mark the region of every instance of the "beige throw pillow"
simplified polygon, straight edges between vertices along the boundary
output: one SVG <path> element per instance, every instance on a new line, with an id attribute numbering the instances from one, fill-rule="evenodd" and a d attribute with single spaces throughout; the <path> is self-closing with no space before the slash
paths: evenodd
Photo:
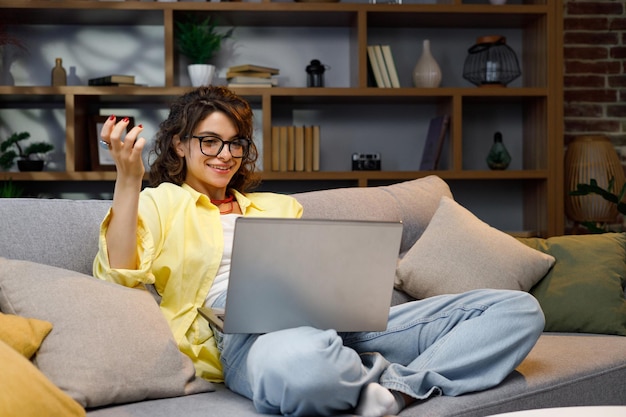
<path id="1" fill-rule="evenodd" d="M 395 287 L 416 298 L 421 299 L 443 294 L 459 293 L 475 289 L 489 288 L 527 291 L 545 275 L 555 263 L 554 257 L 530 248 L 511 236 L 488 225 L 450 198 L 442 197 L 438 208 L 426 229 L 420 238 L 400 261 L 396 273 Z"/>
<path id="2" fill-rule="evenodd" d="M 101 281 L 79 273 L 36 263 L 0 258 L 0 308 L 3 312 L 47 321 L 53 324 L 52 330 L 44 340 L 35 357 L 35 365 L 57 386 L 84 407 L 92 407 L 183 395 L 211 390 L 212 384 L 197 377 L 191 359 L 180 352 L 167 323 L 154 299 L 148 292 Z"/>

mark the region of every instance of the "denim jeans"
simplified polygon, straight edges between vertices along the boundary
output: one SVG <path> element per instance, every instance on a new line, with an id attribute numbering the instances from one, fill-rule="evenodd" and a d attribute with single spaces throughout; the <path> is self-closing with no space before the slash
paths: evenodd
<path id="1" fill-rule="evenodd" d="M 477 290 L 462 294 L 439 296 L 391 307 L 387 330 L 378 332 L 338 333 L 334 331 L 302 327 L 260 335 L 222 334 L 217 335 L 226 384 L 231 390 L 251 399 L 259 413 L 297 415 L 329 415 L 350 411 L 357 404 L 362 387 L 371 382 L 377 382 L 389 389 L 400 391 L 418 399 L 425 399 L 432 395 L 456 395 L 486 389 L 498 384 L 522 361 L 537 341 L 544 327 L 544 316 L 537 301 L 526 292 L 501 290 Z M 215 306 L 224 306 L 225 295 L 216 301 Z"/>

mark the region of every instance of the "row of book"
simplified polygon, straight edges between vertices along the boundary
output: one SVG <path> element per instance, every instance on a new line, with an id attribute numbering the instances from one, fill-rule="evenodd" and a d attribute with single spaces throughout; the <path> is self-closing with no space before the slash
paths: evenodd
<path id="1" fill-rule="evenodd" d="M 320 126 L 315 125 L 311 126 L 272 126 L 271 149 L 271 167 L 272 171 L 298 171 L 311 172 L 320 170 Z"/>
<path id="2" fill-rule="evenodd" d="M 377 87 L 386 88 L 400 88 L 400 84 L 391 49 L 389 45 L 367 45 L 368 58 Z"/>
<path id="3" fill-rule="evenodd" d="M 270 67 L 251 64 L 244 64 L 242 65 L 232 66 L 228 68 L 226 76 L 229 87 L 272 87 L 278 85 L 278 80 L 276 77 L 279 73 L 279 69 Z"/>

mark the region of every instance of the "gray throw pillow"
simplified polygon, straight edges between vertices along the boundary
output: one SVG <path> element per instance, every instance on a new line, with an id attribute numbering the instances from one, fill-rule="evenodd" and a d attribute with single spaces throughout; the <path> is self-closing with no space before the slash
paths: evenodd
<path id="1" fill-rule="evenodd" d="M 147 291 L 132 289 L 106 282 L 75 272 L 31 262 L 0 258 L 0 311 L 51 322 L 54 327 L 42 344 L 35 357 L 35 364 L 51 381 L 84 407 L 93 407 L 184 395 L 212 390 L 212 384 L 195 376 L 192 360 L 180 352 L 157 303 Z"/>

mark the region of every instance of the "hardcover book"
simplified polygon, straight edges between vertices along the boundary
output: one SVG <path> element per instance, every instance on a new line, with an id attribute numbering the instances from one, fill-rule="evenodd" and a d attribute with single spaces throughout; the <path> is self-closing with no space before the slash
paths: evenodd
<path id="1" fill-rule="evenodd" d="M 382 76 L 380 67 L 375 51 L 374 45 L 368 45 L 367 47 L 368 57 L 377 87 L 384 87 L 383 77 Z"/>
<path id="2" fill-rule="evenodd" d="M 375 52 L 382 78 L 384 87 L 392 87 L 390 78 L 385 62 L 383 55 L 381 45 L 374 45 L 374 52 Z"/>
<path id="3" fill-rule="evenodd" d="M 278 80 L 274 78 L 261 78 L 246 76 L 237 76 L 228 78 L 228 83 L 239 84 L 265 84 L 274 86 L 278 85 Z"/>
<path id="4" fill-rule="evenodd" d="M 88 80 L 88 85 L 93 86 L 109 85 L 113 85 L 122 84 L 131 85 L 135 83 L 135 76 L 131 75 L 110 75 L 102 77 L 94 78 Z"/>
<path id="5" fill-rule="evenodd" d="M 242 65 L 232 66 L 228 68 L 228 72 L 242 72 L 246 71 L 265 72 L 275 75 L 279 73 L 279 69 L 275 68 L 257 65 L 251 64 L 244 64 Z"/>
<path id="6" fill-rule="evenodd" d="M 444 140 L 446 136 L 449 123 L 449 115 L 443 115 L 431 119 L 425 144 L 420 166 L 420 170 L 436 170 L 438 167 Z"/>
<path id="7" fill-rule="evenodd" d="M 248 77 L 260 78 L 262 79 L 267 78 L 271 78 L 273 74 L 269 72 L 247 71 L 229 71 L 231 70 L 227 71 L 226 78 L 229 79 L 235 77 L 241 77 L 239 76 Z"/>
<path id="8" fill-rule="evenodd" d="M 389 75 L 391 83 L 391 87 L 396 88 L 400 87 L 399 79 L 390 46 L 388 45 L 382 45 L 381 48 L 382 54 L 384 58 L 385 66 Z"/>
<path id="9" fill-rule="evenodd" d="M 269 83 L 236 83 L 232 82 L 227 85 L 230 88 L 271 88 L 273 85 Z"/>

